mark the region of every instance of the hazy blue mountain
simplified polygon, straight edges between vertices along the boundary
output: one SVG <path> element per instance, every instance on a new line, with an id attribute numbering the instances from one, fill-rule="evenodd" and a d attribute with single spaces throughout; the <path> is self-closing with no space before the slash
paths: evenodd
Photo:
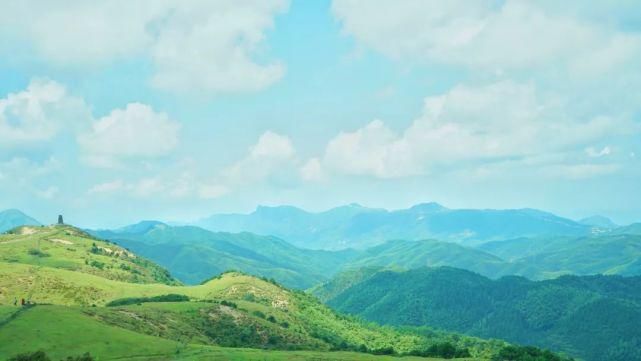
<path id="1" fill-rule="evenodd" d="M 579 223 L 590 226 L 597 227 L 603 229 L 613 229 L 619 227 L 612 220 L 604 216 L 598 215 L 593 216 L 589 217 L 579 220 Z"/>
<path id="2" fill-rule="evenodd" d="M 626 234 L 641 235 L 641 222 L 639 223 L 634 223 L 626 226 L 622 226 L 615 229 L 611 231 L 611 233 L 618 234 Z"/>
<path id="3" fill-rule="evenodd" d="M 272 236 L 260 236 L 245 232 L 236 234 L 220 232 L 212 232 L 198 227 L 188 226 L 172 227 L 160 222 L 146 221 L 115 230 L 90 231 L 93 235 L 112 241 L 160 264 L 168 269 L 181 281 L 191 284 L 198 283 L 228 270 L 238 270 L 251 274 L 274 279 L 290 287 L 299 288 L 308 288 L 329 278 L 340 269 L 345 262 L 356 256 L 356 252 L 349 250 L 335 252 L 299 249 L 282 240 Z"/>
<path id="4" fill-rule="evenodd" d="M 405 272 L 383 271 L 361 278 L 328 301 L 329 305 L 339 311 L 358 315 L 368 320 L 391 325 L 430 326 L 487 338 L 501 338 L 513 342 L 536 345 L 564 352 L 588 361 L 624 361 L 641 359 L 641 333 L 637 330 L 641 320 L 641 277 L 599 276 L 565 276 L 557 279 L 537 282 L 513 276 L 492 280 L 471 272 L 452 268 L 422 268 Z"/>
<path id="5" fill-rule="evenodd" d="M 0 232 L 5 232 L 16 227 L 24 225 L 41 225 L 41 223 L 31 217 L 16 209 L 7 209 L 9 210 L 0 211 Z"/>
<path id="6" fill-rule="evenodd" d="M 394 211 L 368 208 L 354 204 L 318 213 L 307 212 L 298 208 L 289 206 L 269 207 L 259 207 L 251 214 L 227 214 L 215 215 L 197 222 L 196 225 L 215 231 L 238 232 L 246 231 L 258 234 L 271 235 L 281 238 L 299 247 L 317 249 L 365 248 L 395 239 L 419 240 L 428 238 L 471 245 L 491 241 L 522 237 L 560 235 L 576 236 L 589 234 L 593 226 L 586 225 L 545 212 L 531 209 L 495 210 L 450 209 L 435 203 L 425 203 L 406 209 Z"/>

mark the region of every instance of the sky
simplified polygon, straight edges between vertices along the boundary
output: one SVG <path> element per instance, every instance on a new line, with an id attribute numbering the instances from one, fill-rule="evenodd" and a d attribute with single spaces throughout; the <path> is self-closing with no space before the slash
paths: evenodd
<path id="1" fill-rule="evenodd" d="M 190 1 L 157 0 L 88 2 L 79 0 L 6 0 L 0 13 L 0 209 L 17 208 L 48 224 L 62 212 L 67 222 L 87 227 L 114 227 L 146 219 L 187 221 L 222 212 L 250 212 L 258 205 L 295 205 L 315 212 L 348 203 L 395 209 L 433 200 L 452 208 L 538 208 L 576 219 L 601 213 L 622 224 L 641 220 L 641 5 L 635 0 L 585 2 L 580 0 L 556 1 L 304 0 Z"/>

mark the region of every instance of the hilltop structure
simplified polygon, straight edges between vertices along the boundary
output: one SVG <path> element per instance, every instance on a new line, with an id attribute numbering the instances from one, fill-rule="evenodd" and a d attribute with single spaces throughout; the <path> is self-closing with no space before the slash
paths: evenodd
<path id="1" fill-rule="evenodd" d="M 60 225 L 63 225 L 64 224 L 63 217 L 62 215 L 58 215 L 58 222 L 56 222 Z"/>

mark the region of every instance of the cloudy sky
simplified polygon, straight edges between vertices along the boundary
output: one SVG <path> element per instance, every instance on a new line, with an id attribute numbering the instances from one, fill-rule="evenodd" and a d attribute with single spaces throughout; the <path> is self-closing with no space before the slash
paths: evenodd
<path id="1" fill-rule="evenodd" d="M 53 1 L 7 0 L 0 14 L 0 208 L 18 208 L 48 223 L 61 212 L 69 222 L 84 226 L 116 226 L 144 219 L 191 220 L 217 212 L 247 212 L 259 205 L 291 204 L 315 211 L 353 202 L 375 207 L 398 208 L 433 200 L 455 208 L 539 208 L 574 218 L 603 213 L 621 223 L 641 221 L 641 7 L 637 1 L 563 1 L 521 1 L 337 0 L 331 1 L 237 0 L 177 1 L 167 0 Z"/>

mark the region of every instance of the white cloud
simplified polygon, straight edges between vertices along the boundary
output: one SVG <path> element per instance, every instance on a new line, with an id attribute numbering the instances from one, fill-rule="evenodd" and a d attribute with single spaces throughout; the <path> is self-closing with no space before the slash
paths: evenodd
<path id="1" fill-rule="evenodd" d="M 101 166 L 112 166 L 120 158 L 153 157 L 165 155 L 172 151 L 178 143 L 179 123 L 172 120 L 165 114 L 155 112 L 150 106 L 138 103 L 130 103 L 123 109 L 115 109 L 108 115 L 95 121 L 90 131 L 78 135 L 78 142 L 85 151 L 91 164 Z"/>
<path id="2" fill-rule="evenodd" d="M 561 64 L 584 72 L 589 71 L 601 72 L 615 69 L 623 64 L 635 66 L 636 60 L 641 52 L 641 36 L 624 32 L 611 25 L 612 21 L 578 12 L 570 13 L 551 3 L 509 0 L 501 3 L 489 0 L 481 1 L 464 1 L 410 0 L 401 2 L 389 0 L 363 2 L 356 0 L 333 0 L 332 11 L 343 24 L 343 31 L 365 45 L 393 58 L 414 59 L 490 69 L 511 69 L 543 67 L 553 64 Z"/>
<path id="3" fill-rule="evenodd" d="M 91 195 L 96 194 L 106 194 L 116 192 L 123 189 L 126 186 L 122 180 L 115 180 L 112 181 L 101 183 L 95 185 L 90 188 L 87 193 Z"/>
<path id="4" fill-rule="evenodd" d="M 595 158 L 606 156 L 611 154 L 611 149 L 609 146 L 605 146 L 600 150 L 598 150 L 593 147 L 589 147 L 585 149 L 585 153 L 589 156 Z"/>
<path id="5" fill-rule="evenodd" d="M 53 199 L 59 192 L 59 188 L 55 186 L 50 186 L 45 189 L 36 191 L 36 195 L 41 198 L 49 200 L 49 199 Z"/>
<path id="6" fill-rule="evenodd" d="M 223 185 L 215 184 L 209 185 L 202 185 L 199 190 L 199 196 L 204 199 L 211 199 L 218 198 L 230 192 L 229 188 Z"/>
<path id="7" fill-rule="evenodd" d="M 274 17 L 288 8 L 287 0 L 254 0 L 239 2 L 231 0 L 217 0 L 184 2 L 171 0 L 148 0 L 136 1 L 118 0 L 96 3 L 76 0 L 43 2 L 26 0 L 4 4 L 0 17 L 0 40 L 30 43 L 35 52 L 50 62 L 60 66 L 101 65 L 124 59 L 141 58 L 150 60 L 154 70 L 151 81 L 154 86 L 171 91 L 187 91 L 232 92 L 255 91 L 271 85 L 283 75 L 284 67 L 279 63 L 259 61 L 267 30 L 273 27 Z"/>
<path id="8" fill-rule="evenodd" d="M 289 175 L 290 169 L 297 162 L 295 149 L 289 137 L 285 136 L 269 131 L 267 131 L 260 136 L 256 144 L 252 145 L 248 150 L 248 155 L 228 168 L 223 172 L 225 177 L 232 183 L 243 184 L 261 181 L 270 178 L 278 182 Z"/>
<path id="9" fill-rule="evenodd" d="M 426 174 L 435 169 L 446 169 L 453 166 L 464 167 L 466 163 L 479 161 L 488 162 L 558 153 L 573 149 L 610 136 L 638 131 L 639 127 L 625 118 L 613 118 L 600 116 L 580 117 L 573 113 L 567 100 L 561 96 L 539 92 L 533 84 L 519 84 L 508 80 L 487 85 L 475 86 L 458 86 L 443 94 L 426 98 L 423 114 L 401 133 L 394 132 L 381 121 L 377 120 L 356 131 L 341 133 L 328 143 L 323 160 L 324 166 L 337 172 L 358 175 L 371 175 L 381 178 L 390 178 Z"/>
<path id="10" fill-rule="evenodd" d="M 317 182 L 325 180 L 325 175 L 320 160 L 317 158 L 312 158 L 307 161 L 300 169 L 300 175 L 303 180 L 313 182 Z"/>
<path id="11" fill-rule="evenodd" d="M 8 94 L 6 98 L 0 99 L 0 147 L 21 147 L 36 143 L 48 141 L 52 139 L 66 128 L 74 129 L 88 123 L 90 119 L 89 109 L 83 100 L 69 95 L 64 86 L 51 80 L 41 79 L 33 79 L 25 90 L 20 92 Z"/>

